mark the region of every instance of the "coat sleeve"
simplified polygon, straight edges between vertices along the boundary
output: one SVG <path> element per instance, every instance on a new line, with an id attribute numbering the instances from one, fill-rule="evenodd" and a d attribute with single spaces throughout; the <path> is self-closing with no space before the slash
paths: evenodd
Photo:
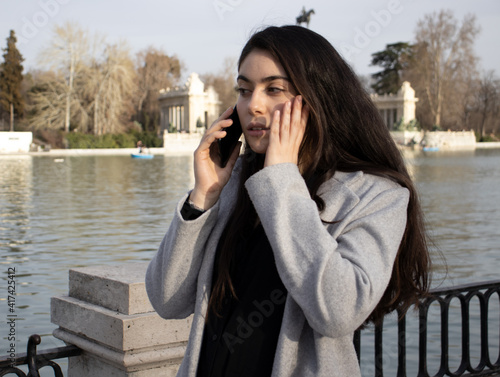
<path id="1" fill-rule="evenodd" d="M 315 203 L 312 199 L 297 167 L 293 164 L 278 164 L 266 168 L 253 175 L 245 184 L 272 246 L 278 271 L 289 295 L 301 308 L 309 324 L 316 332 L 329 337 L 343 336 L 351 333 L 363 323 L 373 310 L 384 293 L 392 273 L 392 267 L 405 229 L 408 198 L 408 190 L 382 178 L 370 176 L 369 183 L 364 184 L 360 191 L 356 193 L 341 182 L 336 182 L 331 191 L 323 194 L 327 207 L 321 216 L 327 213 L 331 217 L 323 220 L 336 222 L 332 224 L 323 223 Z"/>
<path id="2" fill-rule="evenodd" d="M 174 217 L 158 251 L 149 264 L 146 274 L 146 288 L 149 299 L 153 307 L 161 317 L 169 319 L 177 319 L 186 318 L 194 312 L 198 276 L 204 255 L 204 247 L 216 220 L 218 208 L 218 204 L 194 220 L 187 221 L 183 219 L 180 211 L 188 195 L 185 195 L 177 206 Z"/>

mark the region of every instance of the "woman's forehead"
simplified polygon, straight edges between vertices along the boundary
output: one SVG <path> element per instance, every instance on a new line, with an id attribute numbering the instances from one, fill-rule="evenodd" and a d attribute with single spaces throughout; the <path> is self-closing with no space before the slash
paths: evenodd
<path id="1" fill-rule="evenodd" d="M 239 68 L 238 77 L 244 77 L 252 81 L 262 81 L 264 78 L 276 76 L 276 78 L 283 78 L 288 79 L 285 71 L 281 64 L 267 51 L 258 49 L 253 49 L 242 62 Z"/>

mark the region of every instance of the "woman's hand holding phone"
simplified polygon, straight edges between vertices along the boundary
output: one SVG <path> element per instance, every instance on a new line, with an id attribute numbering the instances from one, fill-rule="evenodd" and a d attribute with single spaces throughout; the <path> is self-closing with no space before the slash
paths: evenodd
<path id="1" fill-rule="evenodd" d="M 206 210 L 212 207 L 217 201 L 222 190 L 229 180 L 231 173 L 240 151 L 241 143 L 240 141 L 233 151 L 225 167 L 221 167 L 217 140 L 225 137 L 227 133 L 224 129 L 232 125 L 232 120 L 227 118 L 233 113 L 233 108 L 228 108 L 212 125 L 205 133 L 194 153 L 194 165 L 195 185 L 193 191 L 191 192 L 190 199 L 195 206 Z"/>
<path id="2" fill-rule="evenodd" d="M 309 114 L 309 106 L 302 104 L 302 96 L 298 95 L 293 100 L 285 103 L 281 112 L 277 111 L 274 112 L 270 130 L 269 143 L 266 153 L 264 166 L 270 166 L 275 164 L 289 162 L 298 164 L 298 156 L 301 143 L 304 136 Z"/>

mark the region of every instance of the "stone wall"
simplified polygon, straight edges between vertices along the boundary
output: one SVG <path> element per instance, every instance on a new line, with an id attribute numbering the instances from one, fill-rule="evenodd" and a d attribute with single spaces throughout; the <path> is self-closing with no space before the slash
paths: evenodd
<path id="1" fill-rule="evenodd" d="M 195 150 L 198 146 L 200 142 L 202 135 L 201 133 L 169 133 L 164 130 L 163 139 L 164 143 L 163 148 L 166 154 L 193 154 Z"/>
<path id="2" fill-rule="evenodd" d="M 464 131 L 460 132 L 444 131 L 436 131 L 434 132 L 426 132 L 423 138 L 422 143 L 423 146 L 432 147 L 437 147 L 442 150 L 476 149 L 476 139 L 475 135 L 473 131 Z"/>
<path id="3" fill-rule="evenodd" d="M 8 132 L 2 131 L 0 134 L 0 153 L 25 153 L 29 152 L 30 148 L 33 138 L 32 132 Z"/>
<path id="4" fill-rule="evenodd" d="M 422 131 L 391 131 L 391 134 L 393 138 L 398 145 L 409 145 L 420 144 L 423 138 L 424 134 Z"/>

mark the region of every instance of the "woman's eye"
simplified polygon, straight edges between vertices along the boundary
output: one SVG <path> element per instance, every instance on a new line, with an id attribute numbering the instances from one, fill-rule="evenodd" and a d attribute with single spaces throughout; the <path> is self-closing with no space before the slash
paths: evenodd
<path id="1" fill-rule="evenodd" d="M 271 87 L 267 89 L 269 90 L 268 91 L 272 93 L 280 93 L 284 91 L 284 89 L 279 88 L 275 87 Z"/>
<path id="2" fill-rule="evenodd" d="M 241 88 L 237 88 L 237 92 L 238 91 L 240 95 L 244 95 L 250 92 L 248 91 L 250 90 L 243 88 L 239 87 Z"/>

